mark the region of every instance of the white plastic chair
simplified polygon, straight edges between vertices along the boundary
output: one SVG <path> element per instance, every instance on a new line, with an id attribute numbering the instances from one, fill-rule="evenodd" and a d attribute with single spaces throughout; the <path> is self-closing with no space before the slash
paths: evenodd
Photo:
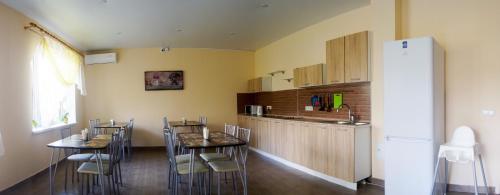
<path id="1" fill-rule="evenodd" d="M 434 180 L 432 189 L 431 194 L 435 193 L 434 192 L 435 184 L 439 168 L 440 161 L 443 157 L 445 160 L 445 183 L 444 194 L 446 194 L 447 182 L 448 162 L 465 164 L 466 163 L 472 163 L 473 167 L 474 186 L 475 190 L 475 195 L 479 194 L 478 193 L 478 189 L 476 169 L 476 161 L 479 160 L 481 168 L 484 184 L 486 190 L 486 194 L 488 194 L 488 187 L 484 170 L 481 154 L 479 150 L 479 144 L 476 142 L 474 132 L 470 127 L 466 126 L 462 126 L 455 129 L 452 138 L 450 142 L 442 145 L 440 145 L 434 176 Z"/>

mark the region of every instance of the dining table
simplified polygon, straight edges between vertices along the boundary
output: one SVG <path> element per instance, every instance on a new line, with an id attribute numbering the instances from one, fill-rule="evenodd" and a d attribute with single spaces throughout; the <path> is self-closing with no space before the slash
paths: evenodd
<path id="1" fill-rule="evenodd" d="M 83 140 L 82 134 L 75 134 L 48 144 L 46 145 L 53 150 L 52 151 L 49 167 L 49 191 L 51 195 L 55 194 L 54 193 L 54 183 L 58 164 L 60 160 L 61 151 L 65 149 L 80 150 L 91 150 L 97 158 L 97 166 L 99 174 L 99 182 L 101 190 L 101 194 L 104 194 L 103 170 L 103 166 L 101 156 L 101 151 L 107 148 L 111 141 L 113 135 L 107 134 L 98 135 L 91 139 L 87 141 Z M 54 165 L 56 150 L 58 150 L 57 154 L 57 158 Z"/>
<path id="2" fill-rule="evenodd" d="M 175 144 L 176 142 L 177 144 L 177 135 L 179 128 L 186 128 L 190 127 L 191 128 L 191 132 L 193 133 L 195 128 L 203 127 L 204 125 L 204 124 L 198 121 L 192 121 L 187 120 L 183 121 L 170 121 L 168 122 L 170 127 L 171 127 L 174 137 Z M 181 147 L 178 147 L 178 152 L 176 153 L 180 153 L 181 151 Z"/>
<path id="3" fill-rule="evenodd" d="M 204 139 L 203 135 L 199 133 L 181 133 L 177 134 L 177 139 L 179 140 L 180 146 L 185 149 L 189 150 L 190 157 L 189 166 L 189 194 L 192 195 L 192 190 L 193 180 L 194 174 L 193 174 L 195 158 L 196 150 L 202 150 L 210 148 L 232 147 L 235 149 L 232 150 L 235 162 L 237 162 L 240 176 L 243 182 L 244 191 L 244 195 L 247 195 L 246 170 L 246 165 L 243 157 L 238 158 L 237 149 L 242 149 L 239 147 L 246 145 L 246 142 L 232 135 L 226 133 L 222 131 L 216 131 L 214 132 L 210 132 L 208 139 Z M 240 165 L 239 160 L 243 161 L 241 169 L 239 163 Z"/>
<path id="4" fill-rule="evenodd" d="M 115 130 L 126 129 L 126 128 L 129 123 L 127 122 L 114 122 L 113 124 L 110 122 L 105 122 L 97 124 L 94 128 L 99 129 L 104 129 L 104 134 L 107 134 L 107 129 L 113 129 Z"/>

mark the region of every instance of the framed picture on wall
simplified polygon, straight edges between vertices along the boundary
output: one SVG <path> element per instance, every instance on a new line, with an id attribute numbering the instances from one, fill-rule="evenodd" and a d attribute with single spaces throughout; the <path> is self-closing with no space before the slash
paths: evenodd
<path id="1" fill-rule="evenodd" d="M 146 71 L 145 74 L 145 91 L 162 90 L 183 90 L 184 88 L 184 76 L 183 71 L 179 70 L 177 71 Z"/>

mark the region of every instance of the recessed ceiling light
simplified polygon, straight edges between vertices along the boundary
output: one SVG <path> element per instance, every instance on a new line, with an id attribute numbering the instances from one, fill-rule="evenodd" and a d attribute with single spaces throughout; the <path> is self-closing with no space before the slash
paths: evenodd
<path id="1" fill-rule="evenodd" d="M 269 7 L 269 4 L 265 3 L 261 3 L 259 6 L 262 8 L 265 8 Z"/>

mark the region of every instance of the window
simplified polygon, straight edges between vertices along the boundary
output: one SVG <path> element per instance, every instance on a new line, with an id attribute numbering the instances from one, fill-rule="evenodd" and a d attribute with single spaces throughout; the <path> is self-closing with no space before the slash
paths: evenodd
<path id="1" fill-rule="evenodd" d="M 32 91 L 33 111 L 32 122 L 33 132 L 39 132 L 76 123 L 76 108 L 75 91 L 77 87 L 83 96 L 85 93 L 83 77 L 82 57 L 77 53 L 49 37 L 43 37 L 36 49 L 32 62 Z"/>

